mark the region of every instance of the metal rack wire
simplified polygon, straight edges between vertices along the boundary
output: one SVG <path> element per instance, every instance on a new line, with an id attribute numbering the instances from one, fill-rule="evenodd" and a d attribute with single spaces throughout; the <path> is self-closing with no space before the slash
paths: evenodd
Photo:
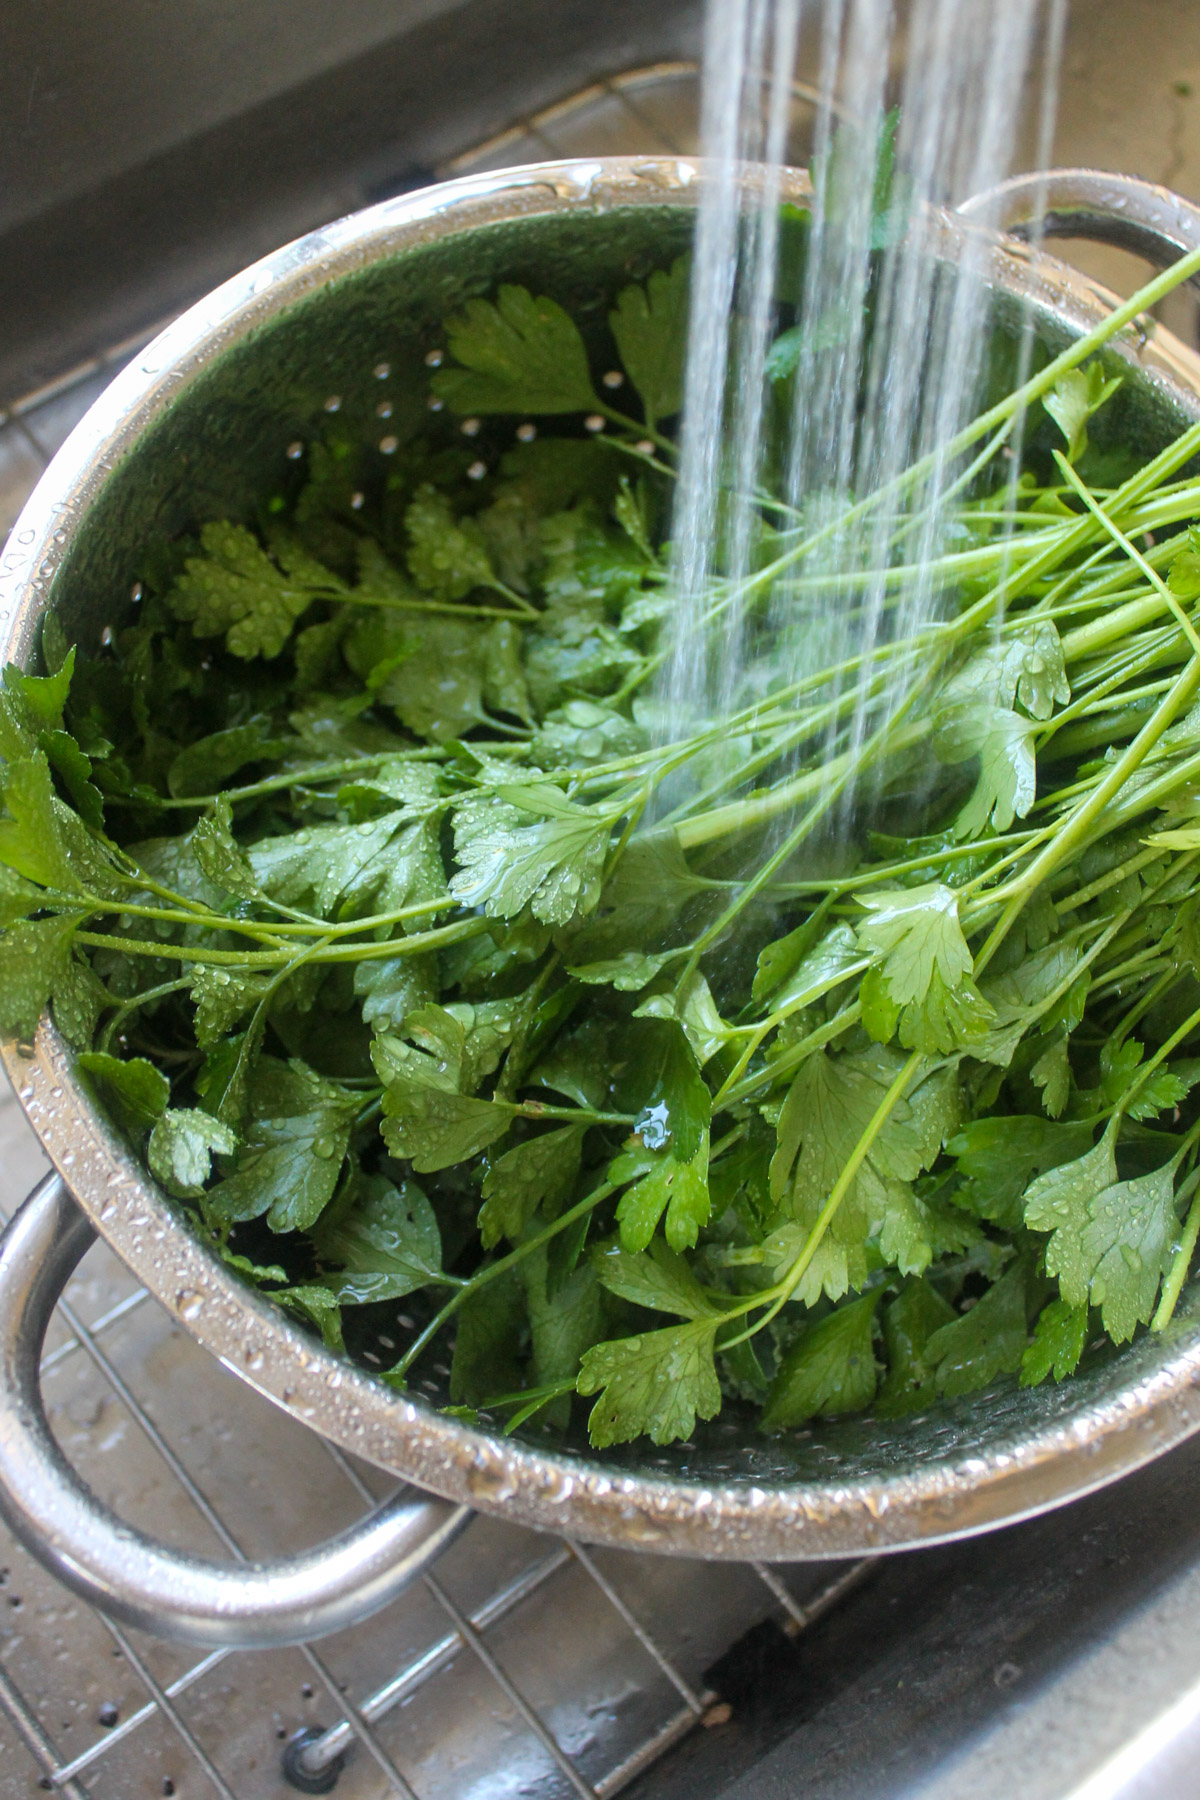
<path id="1" fill-rule="evenodd" d="M 290 1736 L 281 1760 L 286 1779 L 306 1792 L 330 1791 L 353 1751 L 378 1779 L 360 1791 L 425 1800 L 377 1728 L 465 1653 L 522 1722 L 543 1753 L 538 1779 L 525 1793 L 602 1800 L 616 1794 L 697 1723 L 727 1717 L 716 1694 L 686 1673 L 672 1649 L 635 1609 L 595 1551 L 522 1532 L 528 1557 L 469 1610 L 455 1599 L 447 1583 L 430 1573 L 422 1581 L 442 1628 L 360 1700 L 351 1699 L 334 1663 L 310 1644 L 297 1650 L 311 1676 L 310 1692 L 323 1691 L 339 1717 L 323 1731 L 312 1727 Z M 628 1650 L 639 1649 L 658 1675 L 661 1695 L 652 1720 L 631 1746 L 600 1733 L 583 1757 L 574 1751 L 557 1713 L 561 1704 L 537 1705 L 496 1642 L 497 1629 L 537 1596 L 551 1599 L 570 1571 L 584 1578 L 594 1606 L 608 1608 L 619 1622 Z M 39 1717 L 39 1709 L 10 1670 L 0 1668 L 0 1706 L 39 1768 L 41 1788 L 86 1800 L 94 1777 L 107 1781 L 136 1736 L 156 1722 L 167 1727 L 190 1770 L 203 1776 L 202 1789 L 230 1800 L 242 1799 L 181 1704 L 184 1696 L 230 1659 L 244 1664 L 290 1653 L 239 1653 L 219 1649 L 197 1657 L 169 1681 L 160 1680 L 132 1636 L 110 1620 L 99 1621 L 145 1695 L 140 1705 L 121 1720 L 108 1722 L 101 1707 L 98 1731 L 83 1750 L 65 1756 Z M 140 1308 L 156 1308 L 143 1289 L 134 1289 L 88 1326 L 69 1299 L 59 1309 L 68 1334 L 44 1359 L 47 1373 L 82 1356 L 121 1403 L 149 1447 L 233 1559 L 245 1554 L 213 1497 L 189 1469 L 141 1401 L 102 1340 Z M 747 1592 L 729 1626 L 742 1629 L 774 1613 L 792 1634 L 810 1626 L 864 1576 L 867 1563 L 841 1568 L 803 1600 L 780 1572 L 752 1564 L 754 1598 Z M 353 1463 L 333 1446 L 323 1443 L 324 1455 L 366 1511 L 379 1499 Z M 707 1582 L 703 1566 L 679 1564 L 679 1581 L 699 1598 Z M 583 1609 L 576 1594 L 567 1600 L 567 1616 L 580 1620 Z M 167 1776 L 161 1791 L 182 1792 L 181 1777 Z"/>
<path id="2" fill-rule="evenodd" d="M 339 1789 L 350 1799 L 483 1800 L 487 1793 L 608 1800 L 699 1723 L 721 1723 L 728 1713 L 702 1672 L 748 1628 L 771 1616 L 793 1635 L 809 1627 L 864 1575 L 865 1563 L 817 1574 L 744 1566 L 735 1570 L 593 1551 L 523 1531 L 477 1524 L 422 1582 L 373 1622 L 318 1648 L 258 1654 L 217 1650 L 187 1660 L 77 1606 L 67 1616 L 90 1619 L 97 1667 L 103 1641 L 128 1676 L 129 1707 L 100 1704 L 82 1749 L 67 1750 L 47 1720 L 58 1697 L 42 1656 L 23 1654 L 20 1634 L 0 1650 L 0 1709 L 37 1769 L 40 1788 L 81 1800 L 103 1795 L 210 1794 L 237 1800 L 288 1792 Z M 673 63 L 605 80 L 457 156 L 437 173 L 447 175 L 556 155 L 688 151 L 696 142 L 696 70 Z M 160 1507 L 183 1502 L 231 1558 L 245 1559 L 245 1545 L 226 1519 L 230 1493 L 198 1478 L 137 1391 L 136 1362 L 120 1345 L 136 1326 L 135 1346 L 179 1331 L 109 1258 L 99 1278 L 110 1285 L 109 1301 L 90 1322 L 71 1298 L 60 1307 L 58 1338 L 43 1360 L 44 1379 L 84 1365 L 95 1388 L 120 1407 L 169 1485 Z M 0 414 L 0 534 L 66 433 L 140 341 L 121 346 Z M 328 1476 L 359 1510 L 379 1504 L 368 1474 L 331 1445 L 322 1444 Z M 14 1183 L 35 1152 L 12 1103 L 0 1105 L 0 1161 Z M 246 1694 L 275 1725 L 272 1756 L 228 1725 L 231 1697 Z M 304 1669 L 303 1700 L 331 1708 L 331 1724 L 289 1719 L 278 1695 L 291 1681 L 297 1657 Z M 0 1762 L 0 1796 L 27 1793 L 28 1779 L 9 1755 Z M 70 1292 L 78 1293 L 108 1253 L 91 1252 Z M 417 1697 L 423 1731 L 397 1730 Z M 67 1668 L 77 1677 L 80 1625 L 74 1622 Z M 232 1382 L 212 1365 L 194 1379 Z"/>

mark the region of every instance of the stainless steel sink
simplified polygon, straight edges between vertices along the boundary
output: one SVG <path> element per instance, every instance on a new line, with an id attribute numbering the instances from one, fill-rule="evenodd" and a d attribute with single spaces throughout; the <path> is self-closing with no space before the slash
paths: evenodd
<path id="1" fill-rule="evenodd" d="M 1200 1720 L 1200 1445 L 1192 1444 L 1116 1489 L 1067 1512 L 970 1545 L 897 1557 L 874 1570 L 710 1566 L 595 1552 L 493 1522 L 476 1522 L 425 1586 L 319 1650 L 202 1656 L 123 1634 L 59 1590 L 14 1544 L 0 1540 L 0 1800 L 24 1800 L 34 1786 L 121 1800 L 171 1793 L 255 1800 L 288 1794 L 281 1754 L 304 1731 L 311 1779 L 323 1768 L 347 1800 L 485 1800 L 635 1793 L 647 1800 L 867 1799 L 974 1800 L 1182 1800 L 1193 1793 Z M 158 96 L 141 138 L 134 113 L 118 156 L 112 107 L 93 204 L 138 247 L 122 267 L 117 234 L 88 311 L 83 252 L 71 267 L 78 286 L 54 315 L 28 291 L 10 310 L 0 369 L 0 539 L 48 457 L 111 374 L 170 309 L 252 255 L 324 216 L 425 177 L 557 156 L 696 147 L 695 6 L 611 6 L 589 35 L 580 6 L 408 5 L 357 0 L 328 41 L 298 48 L 285 75 L 253 64 L 271 51 L 266 5 L 240 81 L 199 81 L 209 109 L 173 123 Z M 56 1431 L 91 1483 L 132 1521 L 213 1554 L 235 1537 L 252 1553 L 281 1552 L 333 1533 L 384 1491 L 386 1479 L 331 1452 L 202 1355 L 102 1248 L 87 1257 L 50 1338 L 46 1384 Z M 1127 168 L 1200 198 L 1200 10 L 1193 0 L 1076 0 L 1067 40 L 1054 162 Z M 0 177 L 56 81 L 50 26 L 8 62 L 10 141 L 0 144 Z M 67 252 L 60 238 L 88 201 L 87 169 L 46 188 L 30 284 Z M 7 1093 L 0 1100 L 0 1168 L 9 1205 L 33 1184 L 41 1154 Z M 259 201 L 205 200 L 204 182 L 254 149 L 256 130 L 264 157 Z M 408 111 L 349 117 L 355 94 L 377 108 L 384 72 L 404 68 Z M 1114 252 L 1080 255 L 1113 286 L 1133 287 L 1138 272 Z M 37 240 L 38 207 L 19 220 L 0 218 L 0 249 Z M 187 222 L 137 211 L 152 196 L 189 195 Z M 313 139 L 289 170 L 276 154 L 289 106 L 293 132 Z M 102 34 L 71 51 L 86 78 L 105 72 Z M 1170 323 L 1196 341 L 1195 301 L 1180 300 Z M 808 113 L 801 95 L 795 110 L 796 155 L 803 154 Z M 60 27 L 80 9 L 47 0 Z M 15 378 L 22 368 L 44 385 L 28 393 Z M 489 70 L 485 46 L 509 38 Z M 110 73 L 136 63 L 128 45 Z"/>

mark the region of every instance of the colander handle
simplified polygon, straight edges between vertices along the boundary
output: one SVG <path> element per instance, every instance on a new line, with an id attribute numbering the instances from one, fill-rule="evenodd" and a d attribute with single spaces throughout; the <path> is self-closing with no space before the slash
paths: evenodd
<path id="1" fill-rule="evenodd" d="M 41 1396 L 39 1369 L 45 1333 L 60 1294 L 95 1233 L 56 1174 L 37 1186 L 0 1238 L 0 1514 L 28 1550 L 58 1579 L 106 1614 L 157 1635 L 204 1645 L 265 1648 L 297 1643 L 340 1630 L 385 1605 L 439 1556 L 472 1516 L 468 1508 L 405 1494 L 387 1502 L 346 1533 L 289 1561 L 220 1564 L 163 1546 L 117 1519 L 87 1487 L 65 1459 L 50 1430 Z"/>
<path id="2" fill-rule="evenodd" d="M 1023 238 L 1031 237 L 1041 213 L 1041 232 L 1047 238 L 1078 238 L 1115 245 L 1164 268 L 1200 245 L 1200 208 L 1163 186 L 1134 177 L 1087 169 L 1057 169 L 1018 176 L 973 196 L 957 209 L 959 216 Z"/>

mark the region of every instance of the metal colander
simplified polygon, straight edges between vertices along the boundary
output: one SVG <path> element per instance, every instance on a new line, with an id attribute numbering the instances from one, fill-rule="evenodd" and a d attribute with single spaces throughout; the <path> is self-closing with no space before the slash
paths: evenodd
<path id="1" fill-rule="evenodd" d="M 30 1199 L 0 1249 L 0 1507 L 31 1549 L 88 1599 L 135 1624 L 207 1642 L 275 1643 L 334 1629 L 386 1600 L 460 1528 L 466 1505 L 590 1541 L 705 1557 L 793 1559 L 849 1556 L 972 1533 L 1059 1504 L 1136 1467 L 1200 1426 L 1200 1283 L 1186 1291 L 1173 1324 L 1064 1384 L 1023 1391 L 1009 1385 L 896 1422 L 849 1419 L 770 1439 L 733 1407 L 682 1445 L 594 1453 L 582 1438 L 510 1440 L 439 1414 L 440 1385 L 398 1396 L 371 1376 L 371 1342 L 357 1344 L 358 1361 L 339 1360 L 226 1269 L 195 1235 L 182 1210 L 155 1188 L 74 1075 L 71 1052 L 45 1021 L 34 1044 L 2 1046 L 15 1089 L 61 1176 Z M 250 516 L 337 411 L 340 431 L 361 441 L 380 470 L 417 420 L 428 423 L 428 353 L 439 346 L 439 322 L 469 297 L 512 279 L 559 299 L 585 328 L 600 327 L 613 288 L 666 262 L 689 242 L 703 168 L 686 160 L 615 160 L 545 165 L 463 180 L 395 200 L 307 236 L 227 283 L 159 336 L 97 402 L 55 459 L 15 527 L 0 572 L 0 655 L 34 668 L 40 622 L 52 606 L 69 638 L 92 650 L 131 607 L 145 543 L 215 517 Z M 398 1499 L 343 1539 L 293 1563 L 228 1569 L 169 1551 L 120 1526 L 69 1469 L 46 1427 L 37 1388 L 37 1352 L 56 1296 L 95 1229 L 198 1340 L 255 1387 L 342 1447 L 458 1505 Z M 1078 275 L 1010 237 L 989 242 L 994 331 L 1014 342 L 1025 316 L 1051 351 L 1100 322 L 1117 302 Z M 1144 184 L 1081 175 L 1043 178 L 1051 231 L 1131 238 L 1160 259 L 1200 241 L 1200 217 L 1182 201 Z M 1105 354 L 1126 374 L 1120 422 L 1125 439 L 1148 453 L 1200 414 L 1200 359 L 1145 319 L 1116 336 Z M 953 271 L 971 223 L 939 214 L 928 220 L 930 251 Z M 1018 223 L 1032 191 L 1028 182 L 1004 190 L 1006 212 Z M 804 204 L 808 178 L 789 172 L 782 196 Z"/>

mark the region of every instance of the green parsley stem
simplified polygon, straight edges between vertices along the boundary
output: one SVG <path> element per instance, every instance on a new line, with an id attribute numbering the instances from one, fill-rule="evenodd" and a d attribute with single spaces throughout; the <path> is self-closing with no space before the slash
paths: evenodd
<path id="1" fill-rule="evenodd" d="M 122 900 L 117 902 L 97 898 L 92 912 L 102 912 L 105 916 L 118 915 L 189 927 L 204 926 L 211 930 L 250 936 L 267 945 L 283 947 L 280 932 L 301 929 L 311 936 L 311 928 L 281 927 L 279 932 L 268 922 L 244 920 L 211 912 L 188 912 L 172 908 L 157 908 Z"/>
<path id="2" fill-rule="evenodd" d="M 81 930 L 76 933 L 76 941 L 123 954 L 194 963 L 257 969 L 287 967 L 295 959 L 292 951 L 224 951 L 202 946 L 186 946 L 128 938 Z M 427 950 L 441 949 L 487 930 L 488 920 L 471 917 L 434 930 L 379 942 L 330 947 L 309 959 L 319 964 L 352 963 L 419 954 Z"/>
<path id="3" fill-rule="evenodd" d="M 1063 899 L 1055 902 L 1056 911 L 1061 916 L 1078 909 L 1150 864 L 1161 858 L 1161 850 L 1147 849 L 1141 851 L 1108 873 Z"/>
<path id="4" fill-rule="evenodd" d="M 855 1025 L 861 1017 L 861 1003 L 856 1000 L 820 1026 L 805 1038 L 771 1061 L 769 1066 L 744 1079 L 731 1076 L 713 1098 L 714 1114 L 720 1107 L 729 1108 L 765 1086 L 772 1086 L 798 1066 L 810 1055 Z"/>
<path id="5" fill-rule="evenodd" d="M 807 796 L 821 791 L 826 785 L 857 772 L 859 753 L 848 750 L 820 767 L 807 770 L 760 797 L 719 807 L 698 818 L 679 822 L 674 829 L 681 848 L 686 850 L 766 824 Z M 913 747 L 930 736 L 932 725 L 930 719 L 916 719 L 896 731 L 887 744 L 887 749 L 898 752 Z"/>
<path id="6" fill-rule="evenodd" d="M 617 1191 L 622 1183 L 605 1180 L 564 1213 L 503 1257 L 476 1272 L 451 1298 L 425 1327 L 395 1366 L 382 1377 L 393 1385 L 402 1386 L 408 1370 L 430 1341 L 470 1295 L 516 1266 L 530 1254 L 574 1223 L 591 1213 L 597 1205 Z M 710 1158 L 714 1160 L 745 1135 L 745 1127 L 739 1125 L 723 1136 L 711 1149 Z"/>
<path id="7" fill-rule="evenodd" d="M 115 1035 L 127 1017 L 145 1005 L 151 1004 L 176 992 L 186 991 L 192 985 L 189 979 L 183 979 L 164 983 L 153 988 L 141 991 L 119 1006 L 105 1025 L 98 1041 L 98 1048 L 106 1053 Z"/>
<path id="8" fill-rule="evenodd" d="M 458 1289 L 420 1333 L 394 1367 L 383 1375 L 383 1379 L 395 1386 L 402 1386 L 409 1369 L 427 1345 L 469 1297 L 514 1268 L 535 1250 L 584 1217 L 614 1192 L 619 1184 L 606 1180 L 555 1220 L 503 1257 L 476 1272 L 463 1287 Z"/>
<path id="9" fill-rule="evenodd" d="M 211 910 L 201 902 L 181 894 L 159 882 L 152 877 L 123 852 L 123 861 L 128 865 L 115 871 L 132 890 L 148 892 L 164 900 L 170 905 L 192 914 L 197 921 L 209 921 L 213 916 Z M 124 906 L 114 903 L 109 910 L 117 912 L 126 910 Z"/>
<path id="10" fill-rule="evenodd" d="M 356 591 L 345 599 L 346 604 L 359 605 L 395 612 L 412 612 L 455 617 L 475 617 L 495 619 L 534 619 L 541 617 L 536 608 L 507 588 L 497 586 L 496 590 L 512 603 L 506 607 L 501 607 L 461 602 L 421 600 L 415 598 L 367 597 Z"/>
<path id="11" fill-rule="evenodd" d="M 975 962 L 976 975 L 990 961 L 1033 891 L 1056 867 L 1081 848 L 1099 814 L 1143 761 L 1148 751 L 1161 737 L 1185 704 L 1200 690 L 1200 658 L 1193 660 L 1178 677 L 1149 720 L 1091 795 L 1067 820 L 1045 830 L 1050 840 L 1017 879 L 972 903 L 970 910 L 1006 904 Z"/>
<path id="12" fill-rule="evenodd" d="M 525 1049 L 541 998 L 561 963 L 563 953 L 555 948 L 545 959 L 525 997 L 519 1023 L 505 1056 L 504 1063 L 493 1092 L 493 1099 L 502 1100 L 510 1099 L 524 1072 Z"/>
<path id="13" fill-rule="evenodd" d="M 1156 1333 L 1164 1330 L 1173 1316 L 1196 1249 L 1197 1239 L 1200 1234 L 1200 1194 L 1196 1194 L 1190 1207 L 1179 1243 L 1166 1278 L 1158 1306 L 1151 1321 L 1150 1329 Z M 1194 1191 L 1200 1183 L 1200 1168 L 1192 1172 L 1180 1189 L 1177 1200 L 1184 1198 L 1187 1191 Z"/>
<path id="14" fill-rule="evenodd" d="M 569 1123 L 587 1123 L 632 1127 L 638 1115 L 604 1112 L 584 1107 L 567 1107 L 548 1105 L 538 1101 L 512 1102 L 520 1116 L 538 1120 L 547 1119 L 563 1121 Z"/>
<path id="15" fill-rule="evenodd" d="M 1098 1005 L 1110 1000 L 1122 998 L 1128 993 L 1131 975 L 1141 979 L 1153 979 L 1159 972 L 1169 970 L 1178 975 L 1173 959 L 1166 957 L 1156 957 L 1148 952 L 1130 960 L 1096 982 L 1089 996 L 1089 1000 Z"/>
<path id="16" fill-rule="evenodd" d="M 841 778 L 831 782 L 767 860 L 718 917 L 696 940 L 676 984 L 676 994 L 682 996 L 697 968 L 703 952 L 718 940 L 755 896 L 809 835 L 821 818 L 830 811 L 839 797 L 850 775 L 848 770 Z"/>
<path id="17" fill-rule="evenodd" d="M 819 893 L 833 895 L 858 891 L 880 883 L 891 884 L 900 876 L 926 869 L 941 869 L 948 863 L 981 856 L 978 842 L 967 841 L 960 843 L 949 843 L 921 856 L 879 865 L 848 876 L 777 884 L 772 891 L 786 896 Z M 1022 854 L 1026 846 L 1037 834 L 1035 830 L 1011 830 L 988 838 L 988 850 L 1005 845 L 1011 846 L 1010 859 Z M 1000 863 L 991 864 L 978 881 L 986 881 Z M 969 888 L 965 885 L 959 891 L 964 894 Z"/>
<path id="18" fill-rule="evenodd" d="M 764 567 L 732 586 L 708 613 L 710 621 L 741 599 L 773 587 L 782 573 L 820 545 L 866 517 L 885 501 L 893 501 L 1021 412 L 1126 325 L 1200 269 L 1199 248 L 1173 264 L 1013 392 L 974 419 L 946 445 L 924 457 Z M 1200 446 L 1199 421 L 1113 494 L 1113 512 L 1142 499 L 1166 472 L 1174 473 Z M 1016 583 L 1041 573 L 1036 557 L 1032 567 L 1007 573 L 995 589 L 959 619 L 955 631 L 993 612 Z M 1042 553 L 1045 568 L 1051 568 L 1089 541 L 1097 523 L 1089 517 L 1069 528 L 1062 538 Z M 659 665 L 667 652 L 659 652 L 631 682 L 635 686 Z"/>
<path id="19" fill-rule="evenodd" d="M 885 748 L 893 751 L 903 738 L 905 728 L 899 724 L 918 696 L 922 683 L 910 685 L 908 694 L 865 744 L 848 757 L 844 770 L 836 770 L 832 764 L 825 767 L 823 788 L 818 799 L 715 922 L 698 939 L 678 983 L 677 990 L 680 994 L 695 969 L 704 950 L 716 941 L 808 836 L 822 817 L 829 812 L 851 782 L 871 767 Z"/>
<path id="20" fill-rule="evenodd" d="M 163 810 L 209 810 L 223 798 L 233 804 L 314 782 L 349 775 L 364 774 L 400 756 L 406 762 L 444 761 L 448 753 L 440 746 L 406 746 L 398 742 L 394 747 L 378 752 L 326 761 L 264 778 L 257 782 L 206 795 L 178 797 L 155 797 L 150 803 L 137 796 L 111 796 L 123 805 L 152 804 Z"/>
<path id="21" fill-rule="evenodd" d="M 1200 638 L 1176 597 L 1158 573 L 1114 522 L 1080 478 L 1065 457 L 1056 449 L 1053 454 L 1063 476 L 1114 540 L 1157 590 L 1175 617 L 1196 655 L 1200 655 Z"/>
<path id="22" fill-rule="evenodd" d="M 669 438 L 660 433 L 646 423 L 624 414 L 601 401 L 597 401 L 596 410 L 611 423 L 631 433 L 636 439 L 644 439 L 653 443 L 661 450 L 671 455 L 678 455 L 678 446 Z"/>
<path id="23" fill-rule="evenodd" d="M 1139 1021 L 1165 994 L 1178 981 L 1178 973 L 1173 960 L 1169 958 L 1162 972 L 1140 996 L 1119 1022 L 1110 1035 L 1113 1042 L 1119 1048 Z"/>
<path id="24" fill-rule="evenodd" d="M 573 1394 L 577 1385 L 574 1377 L 532 1391 L 526 1403 L 517 1410 L 505 1425 L 504 1436 L 510 1436 L 539 1411 L 558 1398 Z M 495 1403 L 484 1402 L 485 1406 Z"/>
<path id="25" fill-rule="evenodd" d="M 1049 548 L 1057 548 L 1062 536 L 1062 526 L 1042 528 L 1017 543 L 1007 540 L 966 551 L 949 552 L 927 563 L 901 564 L 792 578 L 775 586 L 774 592 L 798 596 L 831 592 L 842 598 L 858 588 L 866 591 L 910 586 L 922 580 L 940 579 L 948 583 L 975 579 L 998 568 L 1007 573 L 1012 558 L 1028 555 L 1031 559 Z"/>
<path id="26" fill-rule="evenodd" d="M 1138 1067 L 1131 1083 L 1113 1109 L 1113 1117 L 1120 1117 L 1125 1113 L 1154 1073 L 1166 1059 L 1200 1024 L 1200 1008 L 1196 1008 L 1159 1047 L 1146 1063 Z"/>
<path id="27" fill-rule="evenodd" d="M 91 896 L 90 913 L 108 916 L 125 915 L 191 927 L 202 926 L 214 932 L 226 932 L 254 937 L 265 944 L 287 949 L 287 939 L 302 937 L 340 938 L 393 925 L 453 908 L 458 904 L 449 894 L 426 901 L 416 902 L 389 912 L 333 923 L 314 918 L 279 922 L 247 920 L 197 906 L 194 910 L 149 907 L 139 904 Z M 81 904 L 79 897 L 63 895 L 75 907 Z"/>
<path id="28" fill-rule="evenodd" d="M 1139 713 L 1147 713 L 1159 697 L 1169 689 L 1173 677 L 1168 676 L 1132 689 L 1124 687 L 1129 671 L 1119 670 L 1096 691 L 1080 693 L 1076 702 L 1047 723 L 1048 729 L 1039 736 L 1038 749 L 1041 754 L 1056 739 L 1056 756 L 1063 757 L 1094 749 L 1107 749 L 1116 737 L 1125 735 L 1135 722 Z M 1052 805 L 1068 788 L 1040 803 L 1039 807 Z M 1117 688 L 1121 688 L 1120 707 L 1115 706 L 1110 697 Z M 1067 713 L 1071 714 L 1060 732 L 1058 726 Z"/>
<path id="29" fill-rule="evenodd" d="M 873 1143 L 887 1121 L 921 1061 L 921 1053 L 914 1050 L 892 1081 L 838 1176 L 800 1254 L 787 1273 L 775 1286 L 751 1297 L 738 1311 L 739 1315 L 766 1303 L 768 1308 L 760 1319 L 717 1347 L 724 1352 L 756 1334 L 774 1318 L 791 1297 L 810 1265 L 830 1224 Z"/>
<path id="30" fill-rule="evenodd" d="M 600 434 L 593 440 L 601 445 L 618 451 L 634 459 L 643 467 L 648 467 L 672 480 L 678 480 L 677 471 L 652 455 L 638 449 L 636 445 L 619 438 L 613 438 Z"/>
<path id="31" fill-rule="evenodd" d="M 382 1113 L 382 1088 L 378 1088 L 365 1102 L 359 1112 L 355 1117 L 354 1124 L 355 1129 L 360 1129 L 380 1117 Z"/>
<path id="32" fill-rule="evenodd" d="M 512 1394 L 488 1398 L 480 1403 L 480 1410 L 490 1411 L 498 1408 L 516 1405 L 517 1409 L 504 1428 L 504 1435 L 511 1435 L 539 1411 L 556 1399 L 575 1393 L 575 1377 Z"/>
<path id="33" fill-rule="evenodd" d="M 919 509 L 902 522 L 893 535 L 892 544 L 901 542 L 934 514 L 941 511 L 959 493 L 970 487 L 976 478 L 995 457 L 1016 427 L 1019 415 L 1014 414 L 1010 419 L 1006 420 L 973 460 L 944 491 L 936 491 L 928 508 Z M 993 516 L 1000 522 L 1009 522 L 1022 525 L 1028 522 L 1028 515 L 1006 511 Z M 978 512 L 972 516 L 984 518 L 994 515 Z"/>

